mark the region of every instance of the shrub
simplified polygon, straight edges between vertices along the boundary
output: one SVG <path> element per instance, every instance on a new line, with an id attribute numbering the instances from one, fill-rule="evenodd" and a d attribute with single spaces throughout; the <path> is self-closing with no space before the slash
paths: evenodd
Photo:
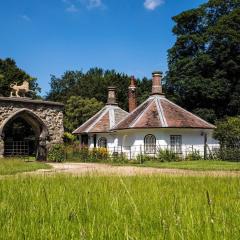
<path id="1" fill-rule="evenodd" d="M 160 149 L 157 154 L 157 160 L 162 162 L 166 162 L 164 161 L 169 162 L 180 161 L 182 160 L 180 156 L 172 151 L 167 149 L 166 150 L 162 150 Z"/>
<path id="2" fill-rule="evenodd" d="M 152 161 L 156 159 L 155 158 L 151 156 L 144 154 L 139 154 L 138 156 L 137 154 L 136 161 L 139 163 L 143 163 L 148 161 Z"/>
<path id="3" fill-rule="evenodd" d="M 74 135 L 68 132 L 64 132 L 64 136 L 63 137 L 64 143 L 72 144 L 75 140 L 76 142 L 77 137 Z"/>
<path id="4" fill-rule="evenodd" d="M 218 152 L 216 154 L 217 158 L 222 160 L 225 161 L 235 161 L 240 162 L 240 149 L 236 148 L 220 148 Z"/>
<path id="5" fill-rule="evenodd" d="M 96 162 L 107 161 L 109 157 L 109 154 L 107 149 L 105 148 L 94 148 L 90 150 L 87 151 L 89 151 L 89 155 L 88 158 L 90 158 L 91 162 Z"/>
<path id="6" fill-rule="evenodd" d="M 52 145 L 48 153 L 48 160 L 54 162 L 63 162 L 65 159 L 65 155 L 64 146 L 61 144 L 54 144 L 56 145 Z"/>
<path id="7" fill-rule="evenodd" d="M 240 116 L 238 117 L 229 117 L 224 120 L 218 121 L 216 125 L 217 125 L 217 127 L 214 132 L 214 138 L 215 138 L 220 141 L 221 147 L 228 148 L 239 148 L 240 146 Z"/>
<path id="8" fill-rule="evenodd" d="M 126 155 L 122 153 L 123 154 L 119 154 L 115 155 L 113 153 L 111 160 L 112 163 L 128 163 L 129 161 L 129 160 Z"/>
<path id="9" fill-rule="evenodd" d="M 185 160 L 190 161 L 202 160 L 204 158 L 200 155 L 199 151 L 195 150 L 193 152 L 188 154 L 185 159 Z"/>

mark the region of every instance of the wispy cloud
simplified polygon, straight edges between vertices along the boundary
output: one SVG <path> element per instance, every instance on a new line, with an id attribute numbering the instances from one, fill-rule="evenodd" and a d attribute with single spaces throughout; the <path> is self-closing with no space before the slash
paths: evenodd
<path id="1" fill-rule="evenodd" d="M 75 13 L 79 11 L 79 10 L 75 4 L 69 4 L 69 6 L 67 6 L 65 10 L 70 13 Z"/>
<path id="2" fill-rule="evenodd" d="M 144 5 L 145 8 L 149 10 L 155 10 L 155 9 L 163 4 L 164 4 L 164 0 L 145 0 Z"/>
<path id="3" fill-rule="evenodd" d="M 62 1 L 66 6 L 65 10 L 70 13 L 74 13 L 78 12 L 81 8 L 89 9 L 101 8 L 105 8 L 105 6 L 102 1 L 103 0 L 62 0 Z"/>
<path id="4" fill-rule="evenodd" d="M 25 21 L 30 22 L 31 20 L 31 18 L 27 15 L 25 14 L 20 16 L 22 20 L 23 19 Z"/>
<path id="5" fill-rule="evenodd" d="M 103 4 L 101 0 L 88 0 L 87 7 L 90 8 L 98 8 L 103 7 Z"/>

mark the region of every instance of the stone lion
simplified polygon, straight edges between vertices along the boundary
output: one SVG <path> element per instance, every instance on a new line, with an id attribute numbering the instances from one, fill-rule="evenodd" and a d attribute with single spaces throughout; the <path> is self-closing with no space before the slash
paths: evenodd
<path id="1" fill-rule="evenodd" d="M 29 82 L 25 80 L 22 84 L 23 85 L 17 85 L 17 83 L 14 83 L 10 85 L 10 88 L 12 88 L 12 90 L 10 94 L 10 97 L 13 97 L 13 94 L 15 94 L 15 97 L 20 97 L 19 93 L 20 93 L 24 96 L 22 97 L 25 97 L 25 94 L 29 92 L 34 92 L 30 90 L 29 89 Z"/>

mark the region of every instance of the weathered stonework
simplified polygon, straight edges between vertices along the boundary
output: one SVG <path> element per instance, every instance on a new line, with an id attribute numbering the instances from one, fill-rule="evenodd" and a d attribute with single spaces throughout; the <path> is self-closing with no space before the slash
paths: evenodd
<path id="1" fill-rule="evenodd" d="M 63 124 L 63 111 L 64 105 L 60 103 L 38 100 L 34 100 L 23 98 L 12 98 L 0 97 L 0 156 L 3 155 L 4 149 L 4 143 L 3 139 L 4 135 L 4 128 L 8 121 L 17 116 L 21 116 L 21 114 L 28 118 L 32 125 L 37 127 L 36 128 L 39 133 L 37 137 L 39 138 L 40 145 L 46 146 L 47 150 L 52 144 L 61 143 L 64 131 Z"/>

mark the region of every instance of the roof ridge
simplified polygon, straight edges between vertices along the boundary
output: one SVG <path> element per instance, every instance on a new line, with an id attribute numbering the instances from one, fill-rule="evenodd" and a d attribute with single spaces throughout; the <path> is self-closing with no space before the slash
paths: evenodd
<path id="1" fill-rule="evenodd" d="M 115 109 L 109 109 L 109 130 L 112 129 L 112 128 L 115 124 L 116 119 L 115 118 Z"/>
<path id="2" fill-rule="evenodd" d="M 161 100 L 157 98 L 158 99 L 155 99 L 156 104 L 160 119 L 161 123 L 163 127 L 168 127 L 168 125 L 166 119 L 164 115 L 164 113 L 163 109 L 161 105 Z"/>
<path id="3" fill-rule="evenodd" d="M 164 100 L 168 101 L 170 103 L 179 108 L 185 112 L 186 112 L 193 116 L 194 117 L 195 117 L 201 121 L 213 127 L 214 128 L 216 128 L 216 126 L 206 121 L 200 117 L 194 114 L 178 105 L 166 98 Z"/>

